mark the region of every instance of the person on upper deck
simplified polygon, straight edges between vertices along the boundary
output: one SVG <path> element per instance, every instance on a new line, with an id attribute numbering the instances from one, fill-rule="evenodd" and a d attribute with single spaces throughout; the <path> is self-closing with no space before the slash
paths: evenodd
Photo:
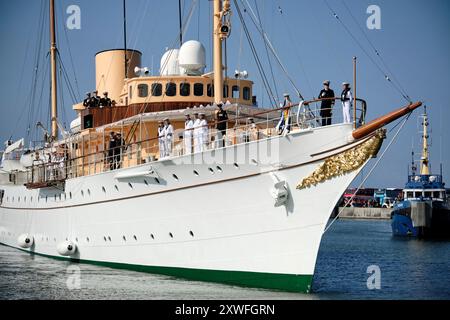
<path id="1" fill-rule="evenodd" d="M 86 97 L 83 101 L 83 106 L 87 108 L 91 107 L 90 106 L 91 98 L 91 93 L 89 92 L 86 93 Z"/>
<path id="2" fill-rule="evenodd" d="M 318 99 L 325 99 L 321 101 L 321 104 L 320 115 L 322 119 L 322 126 L 324 126 L 331 125 L 332 121 L 332 108 L 335 104 L 335 100 L 334 99 L 335 95 L 334 91 L 330 88 L 330 81 L 326 79 L 323 83 L 324 88 L 320 91 Z"/>
<path id="3" fill-rule="evenodd" d="M 112 103 L 111 99 L 108 96 L 108 92 L 104 92 L 103 95 L 104 95 L 103 98 L 100 99 L 100 103 L 99 104 L 100 108 L 107 107 L 111 107 Z"/>
<path id="4" fill-rule="evenodd" d="M 94 91 L 92 97 L 91 95 L 90 103 L 90 107 L 94 108 L 99 107 L 100 103 L 100 97 L 98 95 L 98 91 L 96 91 L 98 90 Z"/>
<path id="5" fill-rule="evenodd" d="M 191 154 L 192 152 L 192 143 L 193 131 L 194 123 L 189 114 L 186 114 L 185 119 L 185 123 L 184 140 L 185 154 Z"/>
<path id="6" fill-rule="evenodd" d="M 204 113 L 200 113 L 199 116 L 200 116 L 199 131 L 199 137 L 200 151 L 207 151 L 208 141 L 209 132 L 208 125 L 205 114 Z"/>
<path id="7" fill-rule="evenodd" d="M 352 106 L 353 97 L 352 96 L 350 85 L 347 81 L 342 83 L 343 90 L 341 94 L 341 100 L 343 108 L 343 123 L 351 123 L 350 110 Z"/>
<path id="8" fill-rule="evenodd" d="M 217 103 L 218 109 L 215 113 L 216 126 L 218 137 L 218 147 L 225 147 L 225 138 L 227 127 L 228 114 L 227 113 L 223 108 L 223 104 L 219 103 L 218 105 Z"/>
<path id="9" fill-rule="evenodd" d="M 168 118 L 167 118 L 165 119 L 164 120 L 164 132 L 165 152 L 165 157 L 167 157 L 171 156 L 172 152 L 173 144 L 173 135 L 174 131 L 173 127 Z"/>
<path id="10" fill-rule="evenodd" d="M 111 131 L 109 139 L 110 138 L 108 147 L 107 162 L 109 163 L 110 169 L 110 170 L 114 170 L 114 156 L 116 144 L 115 136 L 115 132 L 112 132 Z"/>
<path id="11" fill-rule="evenodd" d="M 158 124 L 157 134 L 158 134 L 159 153 L 159 159 L 164 158 L 165 154 L 165 130 L 164 123 L 163 121 L 159 121 Z"/>
<path id="12" fill-rule="evenodd" d="M 202 150 L 201 143 L 201 121 L 198 113 L 194 113 L 193 133 L 194 147 L 194 152 L 199 152 Z"/>
<path id="13" fill-rule="evenodd" d="M 122 137 L 121 133 L 117 133 L 115 137 L 116 145 L 114 156 L 115 168 L 117 169 L 121 168 L 121 163 L 123 159 L 123 154 L 125 150 L 125 142 L 123 138 Z"/>
<path id="14" fill-rule="evenodd" d="M 277 133 L 280 135 L 284 135 L 290 132 L 291 126 L 290 111 L 292 104 L 289 94 L 285 93 L 284 96 L 284 100 L 283 104 L 280 105 L 280 108 L 284 108 L 282 110 L 280 119 L 276 127 Z"/>

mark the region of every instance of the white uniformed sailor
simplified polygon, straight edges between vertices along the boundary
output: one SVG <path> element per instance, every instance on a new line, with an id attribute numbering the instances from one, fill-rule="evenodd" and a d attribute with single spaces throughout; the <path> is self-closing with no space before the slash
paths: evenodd
<path id="1" fill-rule="evenodd" d="M 350 111 L 352 104 L 353 97 L 350 88 L 350 84 L 347 82 L 342 82 L 343 90 L 341 94 L 341 100 L 343 108 L 343 122 L 346 123 L 351 123 Z"/>
<path id="2" fill-rule="evenodd" d="M 168 118 L 167 118 L 165 119 L 164 120 L 164 128 L 165 152 L 165 156 L 168 157 L 172 154 L 173 142 L 173 134 L 174 132 L 173 127 L 170 122 Z"/>
<path id="3" fill-rule="evenodd" d="M 165 129 L 163 121 L 159 121 L 158 132 L 159 153 L 159 159 L 164 158 L 165 154 Z"/>
<path id="4" fill-rule="evenodd" d="M 208 139 L 208 135 L 209 131 L 208 128 L 208 124 L 204 113 L 201 113 L 199 114 L 200 118 L 200 128 L 199 134 L 200 132 L 199 140 L 201 151 L 203 151 L 207 150 Z"/>
<path id="5" fill-rule="evenodd" d="M 191 154 L 192 152 L 192 139 L 193 135 L 194 121 L 191 119 L 189 114 L 187 114 L 185 120 L 184 142 L 185 150 L 185 154 Z"/>
<path id="6" fill-rule="evenodd" d="M 193 132 L 194 148 L 194 152 L 200 152 L 201 150 L 201 144 L 200 140 L 201 132 L 200 124 L 201 120 L 200 121 L 198 113 L 197 113 L 194 114 L 193 128 Z"/>

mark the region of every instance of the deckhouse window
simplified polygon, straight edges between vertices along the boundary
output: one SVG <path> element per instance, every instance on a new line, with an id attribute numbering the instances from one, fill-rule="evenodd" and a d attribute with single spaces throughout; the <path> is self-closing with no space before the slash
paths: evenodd
<path id="1" fill-rule="evenodd" d="M 180 86 L 180 95 L 183 96 L 189 96 L 190 94 L 190 84 L 188 83 L 181 83 Z"/>
<path id="2" fill-rule="evenodd" d="M 165 93 L 166 95 L 171 97 L 176 95 L 176 87 L 177 87 L 175 83 L 172 83 L 170 82 L 166 84 L 166 91 Z"/>
<path id="3" fill-rule="evenodd" d="M 249 100 L 251 99 L 250 88 L 251 87 L 244 87 L 243 90 L 243 99 L 245 100 Z"/>
<path id="4" fill-rule="evenodd" d="M 144 98 L 148 96 L 148 85 L 146 84 L 139 84 L 137 88 L 138 88 L 138 96 Z"/>
<path id="5" fill-rule="evenodd" d="M 133 87 L 131 86 L 129 86 L 129 98 L 131 101 L 132 97 L 132 91 Z"/>
<path id="6" fill-rule="evenodd" d="M 201 83 L 195 83 L 194 86 L 194 96 L 203 96 L 204 92 L 203 93 L 204 89 L 204 85 Z"/>
<path id="7" fill-rule="evenodd" d="M 232 87 L 232 98 L 234 99 L 238 99 L 239 97 L 240 90 L 239 86 L 235 85 L 233 86 Z"/>
<path id="8" fill-rule="evenodd" d="M 407 192 L 407 198 L 413 198 L 413 192 Z"/>
<path id="9" fill-rule="evenodd" d="M 223 90 L 223 98 L 228 98 L 229 96 L 229 89 L 228 85 L 224 85 Z"/>
<path id="10" fill-rule="evenodd" d="M 438 191 L 434 191 L 433 194 L 433 198 L 439 198 L 440 196 L 440 192 Z"/>
<path id="11" fill-rule="evenodd" d="M 152 96 L 161 96 L 162 94 L 162 84 L 158 83 L 153 83 L 151 87 Z"/>
<path id="12" fill-rule="evenodd" d="M 207 87 L 207 96 L 209 97 L 213 97 L 214 95 L 214 85 L 212 84 L 208 84 Z"/>

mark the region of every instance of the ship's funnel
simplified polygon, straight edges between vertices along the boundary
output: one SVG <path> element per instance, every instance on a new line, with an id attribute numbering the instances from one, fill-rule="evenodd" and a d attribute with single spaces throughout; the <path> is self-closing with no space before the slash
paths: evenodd
<path id="1" fill-rule="evenodd" d="M 119 98 L 123 88 L 125 78 L 132 78 L 136 77 L 134 71 L 135 67 L 141 67 L 141 59 L 142 53 L 136 50 L 127 50 L 126 56 L 128 62 L 127 69 L 127 73 L 125 76 L 125 66 L 124 62 L 125 54 L 125 50 L 121 49 L 112 49 L 114 50 L 109 50 L 98 52 L 95 57 L 96 69 L 96 88 L 100 96 L 105 92 L 108 92 L 110 99 L 119 102 Z"/>

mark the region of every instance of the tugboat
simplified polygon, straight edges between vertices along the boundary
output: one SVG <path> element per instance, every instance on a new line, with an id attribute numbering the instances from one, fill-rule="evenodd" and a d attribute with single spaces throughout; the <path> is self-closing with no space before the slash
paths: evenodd
<path id="1" fill-rule="evenodd" d="M 416 174 L 416 168 L 413 161 L 411 173 L 408 177 L 408 181 L 403 191 L 403 200 L 395 204 L 392 213 L 392 231 L 394 236 L 405 236 L 421 238 L 450 238 L 450 208 L 447 199 L 445 184 L 442 178 L 442 165 L 440 175 L 430 174 L 429 159 L 428 129 L 429 123 L 428 116 L 425 107 L 425 111 L 421 116 L 423 131 L 422 138 L 423 142 L 422 153 L 420 161 L 420 174 Z"/>

